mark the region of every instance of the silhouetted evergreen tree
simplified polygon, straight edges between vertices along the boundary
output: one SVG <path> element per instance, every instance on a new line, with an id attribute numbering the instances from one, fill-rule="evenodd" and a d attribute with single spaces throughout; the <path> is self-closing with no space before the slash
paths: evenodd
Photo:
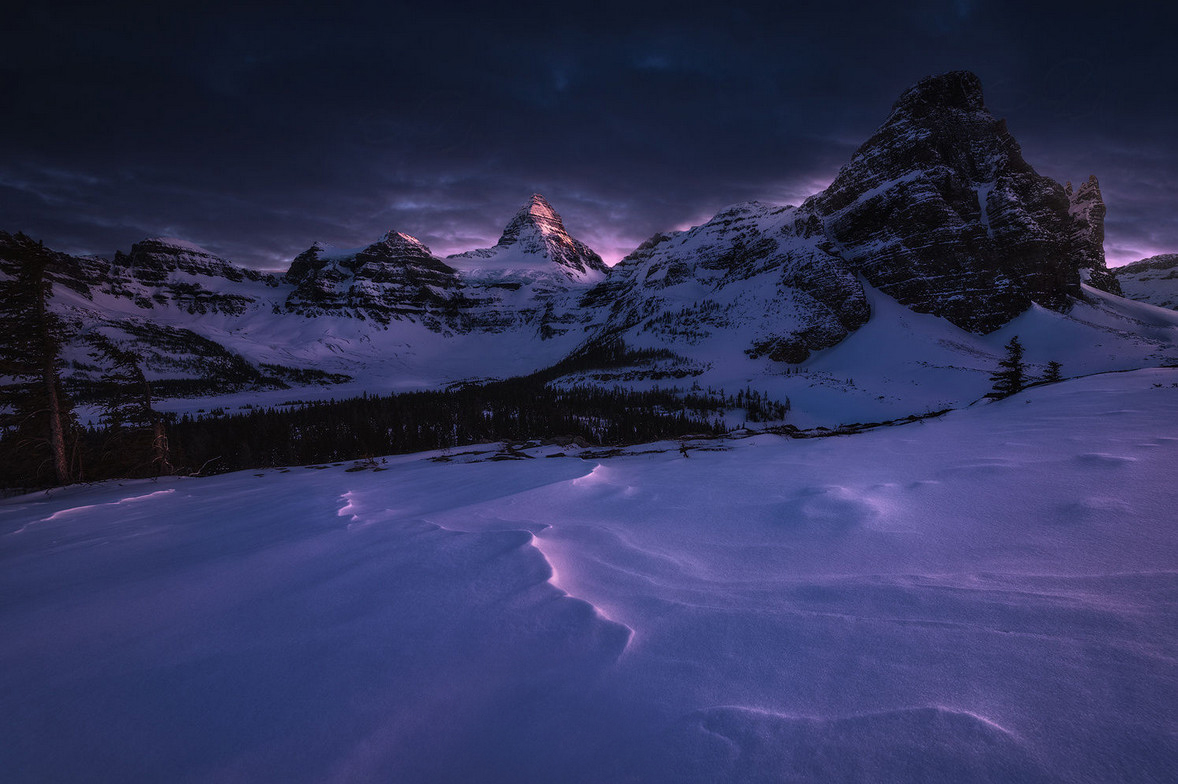
<path id="1" fill-rule="evenodd" d="M 167 433 L 163 415 L 153 408 L 151 387 L 142 369 L 142 358 L 134 352 L 117 346 L 101 333 L 94 332 L 87 336 L 93 358 L 111 367 L 101 378 L 103 418 L 108 438 L 103 457 L 107 470 L 113 470 L 113 463 L 122 464 L 121 475 L 130 476 L 172 474 Z"/>
<path id="2" fill-rule="evenodd" d="M 1025 367 L 1023 361 L 1024 349 L 1016 334 L 1008 343 L 1005 348 L 1007 353 L 1005 358 L 999 362 L 999 370 L 992 375 L 993 388 L 990 397 L 1001 398 L 1014 394 L 1025 388 L 1027 382 Z"/>
<path id="3" fill-rule="evenodd" d="M 339 401 L 293 403 L 283 408 L 249 408 L 227 415 L 219 408 L 204 417 L 185 416 L 168 424 L 171 460 L 181 473 L 212 473 L 251 468 L 340 462 L 379 455 L 456 447 L 479 443 L 541 439 L 614 446 L 727 432 L 722 415 L 734 407 L 734 399 L 712 390 L 651 389 L 642 391 L 596 386 L 552 386 L 558 372 L 549 369 L 531 375 L 478 385 L 462 385 L 447 390 L 361 397 Z M 151 406 L 151 389 L 144 377 L 139 357 L 96 335 L 91 344 L 111 369 L 95 387 L 99 399 L 104 401 L 103 427 L 82 431 L 89 480 L 144 474 L 145 432 L 163 421 Z M 599 361 L 618 368 L 637 359 L 661 358 L 660 352 L 628 352 L 618 340 L 595 349 L 597 356 L 581 356 L 575 361 L 591 371 Z M 740 394 L 741 402 L 776 419 L 789 407 L 750 390 Z M 14 474 L 0 473 L 0 486 L 19 485 Z M 121 439 L 132 445 L 121 452 L 111 447 Z"/>
<path id="4" fill-rule="evenodd" d="M 60 382 L 61 349 L 65 336 L 65 325 L 49 308 L 53 288 L 48 272 L 51 254 L 42 244 L 22 234 L 5 237 L 5 271 L 12 277 L 0 283 L 0 377 L 7 378 L 0 401 L 6 412 L 0 423 L 0 464 L 20 483 L 35 485 L 48 483 L 67 484 L 77 479 L 76 425 L 71 408 Z"/>
<path id="5" fill-rule="evenodd" d="M 1062 367 L 1061 363 L 1054 361 L 1049 361 L 1047 365 L 1047 371 L 1043 379 L 1044 383 L 1055 383 L 1062 380 L 1061 371 Z"/>

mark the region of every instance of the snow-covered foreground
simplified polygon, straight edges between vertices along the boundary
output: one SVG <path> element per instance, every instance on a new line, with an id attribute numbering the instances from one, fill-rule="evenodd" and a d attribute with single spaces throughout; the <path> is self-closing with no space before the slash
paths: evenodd
<path id="1" fill-rule="evenodd" d="M 10 499 L 0 504 L 0 764 L 4 781 L 788 782 L 1172 781 L 1178 761 L 1178 535 L 1173 478 L 1178 461 L 1178 370 L 1148 370 L 1075 380 L 918 424 L 832 439 L 789 441 L 770 436 L 707 443 L 684 459 L 673 444 L 652 445 L 618 458 L 551 457 L 495 462 L 485 453 L 436 463 L 420 455 L 392 458 L 384 472 L 300 468 L 204 479 L 115 484 Z"/>

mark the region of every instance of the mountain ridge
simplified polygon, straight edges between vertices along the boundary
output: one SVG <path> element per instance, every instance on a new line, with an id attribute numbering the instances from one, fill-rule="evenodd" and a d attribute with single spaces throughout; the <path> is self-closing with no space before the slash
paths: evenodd
<path id="1" fill-rule="evenodd" d="M 152 374 L 197 376 L 216 345 L 255 373 L 221 385 L 227 391 L 265 386 L 264 379 L 312 372 L 353 379 L 356 392 L 431 387 L 466 380 L 533 372 L 586 347 L 614 342 L 665 360 L 621 374 L 629 382 L 649 384 L 667 376 L 730 386 L 751 381 L 785 389 L 784 374 L 811 374 L 831 356 L 851 356 L 853 349 L 838 349 L 878 318 L 923 324 L 933 354 L 938 340 L 962 348 L 962 357 L 944 361 L 966 369 L 974 390 L 985 372 L 975 357 L 995 354 L 994 341 L 1031 315 L 1043 324 L 1083 306 L 1089 329 L 1106 330 L 1120 317 L 1136 325 L 1124 357 L 1167 357 L 1172 336 L 1149 326 L 1152 318 L 1101 296 L 1111 288 L 1103 253 L 1104 205 L 1095 176 L 1073 190 L 1035 172 L 1002 121 L 987 112 L 978 78 L 964 71 L 926 78 L 900 95 L 881 127 L 863 143 L 828 188 L 793 207 L 751 202 L 730 207 L 690 230 L 655 234 L 612 268 L 567 229 L 551 202 L 535 193 L 511 216 L 495 246 L 439 258 L 422 241 L 394 229 L 363 248 L 338 249 L 317 242 L 294 258 L 284 275 L 246 271 L 189 242 L 152 237 L 111 261 L 56 255 L 62 307 L 82 335 L 96 329 L 142 353 Z M 71 373 L 93 376 L 77 345 Z M 618 374 L 590 374 L 580 379 L 600 384 Z M 196 347 L 179 361 L 171 354 L 184 343 Z M 0 259 L 13 237 L 1 235 Z"/>

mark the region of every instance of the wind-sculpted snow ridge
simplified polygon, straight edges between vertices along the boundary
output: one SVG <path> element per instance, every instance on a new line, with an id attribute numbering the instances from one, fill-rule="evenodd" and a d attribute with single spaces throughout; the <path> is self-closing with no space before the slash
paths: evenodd
<path id="1" fill-rule="evenodd" d="M 805 782 L 918 781 L 1098 783 L 1170 781 L 1177 764 L 1178 529 L 1173 525 L 1178 369 L 1157 369 L 1068 380 L 925 422 L 839 438 L 788 440 L 766 435 L 734 440 L 653 445 L 617 458 L 554 446 L 529 449 L 532 460 L 493 461 L 494 448 L 392 457 L 376 471 L 338 465 L 80 487 L 0 501 L 0 694 L 0 758 L 7 782 L 188 780 L 559 782 Z"/>

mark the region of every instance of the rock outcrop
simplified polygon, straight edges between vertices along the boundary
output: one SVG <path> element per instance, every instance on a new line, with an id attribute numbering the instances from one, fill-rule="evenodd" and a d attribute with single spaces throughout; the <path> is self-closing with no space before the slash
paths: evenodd
<path id="1" fill-rule="evenodd" d="M 1080 297 L 1081 268 L 1104 271 L 1103 252 L 1096 243 L 1103 238 L 1103 205 L 1094 179 L 1076 193 L 1075 207 L 1062 185 L 1036 172 L 1024 159 L 1004 120 L 995 119 L 985 107 L 980 80 L 969 72 L 952 72 L 925 79 L 902 94 L 884 124 L 857 152 L 825 191 L 807 200 L 799 210 L 801 221 L 815 215 L 839 256 L 874 286 L 916 311 L 936 314 L 970 331 L 987 332 L 998 328 L 1035 302 L 1049 308 L 1066 309 L 1072 297 Z"/>
<path id="2" fill-rule="evenodd" d="M 317 243 L 296 257 L 286 275 L 286 281 L 294 286 L 284 302 L 288 311 L 306 316 L 330 314 L 371 319 L 386 326 L 393 319 L 415 318 L 435 329 L 447 328 L 451 318 L 461 305 L 460 282 L 454 269 L 430 253 L 428 248 L 416 238 L 391 230 L 375 243 L 356 250 L 339 250 Z"/>
<path id="3" fill-rule="evenodd" d="M 1092 175 L 1075 190 L 1070 182 L 1064 186 L 1069 199 L 1069 211 L 1074 221 L 1073 244 L 1073 254 L 1083 279 L 1090 285 L 1106 292 L 1121 295 L 1121 290 L 1116 278 L 1107 268 L 1104 250 L 1104 223 L 1106 211 L 1096 176 Z"/>

